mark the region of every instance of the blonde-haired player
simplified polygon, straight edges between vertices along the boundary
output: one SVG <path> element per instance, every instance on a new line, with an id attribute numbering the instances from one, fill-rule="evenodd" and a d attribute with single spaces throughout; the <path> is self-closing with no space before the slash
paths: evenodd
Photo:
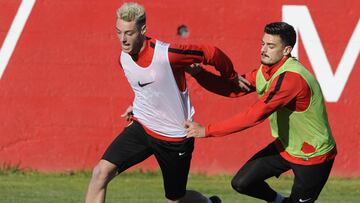
<path id="1" fill-rule="evenodd" d="M 161 169 L 164 181 L 165 195 L 168 202 L 222 202 L 219 198 L 214 196 L 209 199 L 194 191 L 186 191 L 186 186 L 194 144 L 194 138 L 186 139 L 186 130 L 183 123 L 187 120 L 191 120 L 194 113 L 194 109 L 191 103 L 185 79 L 185 69 L 196 62 L 214 66 L 221 74 L 226 79 L 237 82 L 238 77 L 229 58 L 219 49 L 213 46 L 197 45 L 171 44 L 152 39 L 146 36 L 146 16 L 144 7 L 135 3 L 125 3 L 117 12 L 116 30 L 121 43 L 122 49 L 120 56 L 120 64 L 135 94 L 134 101 L 122 116 L 132 122 L 110 145 L 99 162 L 94 169 L 87 193 L 86 202 L 104 202 L 107 184 L 118 174 L 132 166 L 154 155 Z"/>

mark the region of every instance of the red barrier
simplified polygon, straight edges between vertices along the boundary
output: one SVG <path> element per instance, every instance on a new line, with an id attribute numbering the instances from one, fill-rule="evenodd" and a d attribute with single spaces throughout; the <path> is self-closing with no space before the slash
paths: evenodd
<path id="1" fill-rule="evenodd" d="M 0 0 L 0 164 L 7 164 L 44 171 L 60 171 L 86 169 L 92 168 L 114 137 L 123 129 L 125 122 L 119 117 L 132 100 L 133 94 L 118 64 L 120 45 L 115 32 L 115 9 L 121 5 L 122 1 L 109 0 L 105 2 L 93 0 L 56 1 L 34 0 Z M 356 81 L 360 79 L 360 63 L 358 58 L 360 47 L 360 1 L 355 0 L 305 1 L 300 0 L 276 1 L 218 1 L 214 0 L 202 1 L 171 1 L 141 1 L 148 11 L 148 35 L 168 42 L 205 44 L 214 44 L 226 52 L 233 61 L 239 74 L 249 71 L 259 66 L 259 53 L 263 27 L 267 23 L 284 19 L 297 28 L 300 36 L 299 46 L 296 53 L 302 63 L 314 73 L 322 86 L 327 103 L 329 117 L 332 130 L 338 145 L 339 154 L 335 162 L 332 175 L 349 176 L 360 176 L 360 153 L 358 149 L 360 144 L 360 120 L 357 116 L 360 98 Z M 253 154 L 268 143 L 271 139 L 268 123 L 264 123 L 240 133 L 221 138 L 197 140 L 192 166 L 192 172 L 223 173 L 233 173 Z M 252 95 L 236 99 L 225 98 L 206 92 L 189 76 L 190 93 L 196 109 L 195 119 L 204 124 L 220 120 L 243 110 L 253 102 L 256 96 Z M 182 25 L 188 26 L 189 36 L 183 39 L 177 35 L 177 28 Z M 155 161 L 151 159 L 141 163 L 140 167 L 151 169 L 157 168 Z"/>

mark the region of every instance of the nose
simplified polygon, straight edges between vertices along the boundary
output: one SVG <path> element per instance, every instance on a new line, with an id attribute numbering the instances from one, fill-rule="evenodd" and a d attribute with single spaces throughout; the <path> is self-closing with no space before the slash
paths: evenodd
<path id="1" fill-rule="evenodd" d="M 119 34 L 120 41 L 122 42 L 126 42 L 127 40 L 126 35 L 124 34 Z"/>
<path id="2" fill-rule="evenodd" d="M 267 46 L 263 45 L 262 45 L 261 49 L 261 53 L 265 53 L 267 50 Z"/>

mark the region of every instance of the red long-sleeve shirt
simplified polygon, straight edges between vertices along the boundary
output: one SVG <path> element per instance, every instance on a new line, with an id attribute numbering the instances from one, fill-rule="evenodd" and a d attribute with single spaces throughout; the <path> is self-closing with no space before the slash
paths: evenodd
<path id="1" fill-rule="evenodd" d="M 270 85 L 269 89 L 253 104 L 244 111 L 228 119 L 215 123 L 210 124 L 205 127 L 205 137 L 215 137 L 222 136 L 241 131 L 258 124 L 262 122 L 275 111 L 282 107 L 285 107 L 293 111 L 300 112 L 306 110 L 310 103 L 311 95 L 311 91 L 309 86 L 305 80 L 298 73 L 290 72 L 284 72 L 275 78 Z M 238 91 L 233 84 L 227 83 L 206 71 L 199 73 L 196 77 L 200 84 L 210 91 L 229 97 L 238 97 L 255 91 L 256 81 L 256 76 L 258 69 L 256 69 L 242 76 L 250 82 L 252 91 L 248 92 Z M 285 151 L 284 150 L 280 142 L 276 142 L 277 148 L 282 156 L 287 160 L 293 163 L 307 165 L 322 163 L 324 160 L 331 159 L 336 155 L 336 148 L 327 154 L 308 160 L 304 160 L 292 156 Z M 289 58 L 285 58 L 273 66 L 263 66 L 262 72 L 266 80 L 269 80 L 273 75 L 285 62 Z M 304 145 L 308 149 L 302 149 L 307 151 L 315 149 L 312 146 Z"/>
<path id="2" fill-rule="evenodd" d="M 243 112 L 240 113 L 231 118 L 217 123 L 209 124 L 206 128 L 206 137 L 215 136 L 221 136 L 240 131 L 258 124 L 265 120 L 270 115 L 279 108 L 284 107 L 294 111 L 302 111 L 306 109 L 310 103 L 311 93 L 309 86 L 303 78 L 299 74 L 292 72 L 285 72 L 274 79 L 269 88 L 257 101 Z M 263 66 L 262 71 L 266 80 L 269 80 L 272 76 L 281 66 L 287 59 L 287 57 L 271 67 Z M 251 84 L 253 91 L 255 91 L 256 76 L 258 69 L 256 69 L 244 75 L 244 78 L 248 80 Z M 237 92 L 229 91 L 229 96 L 234 97 L 240 96 L 246 94 L 243 92 Z"/>

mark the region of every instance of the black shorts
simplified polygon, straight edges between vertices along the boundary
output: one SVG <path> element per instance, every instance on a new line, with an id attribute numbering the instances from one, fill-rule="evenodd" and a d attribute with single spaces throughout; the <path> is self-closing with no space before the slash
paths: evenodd
<path id="1" fill-rule="evenodd" d="M 118 172 L 120 173 L 132 166 L 143 161 L 152 155 L 154 155 L 161 169 L 164 181 L 165 197 L 171 200 L 177 200 L 184 196 L 186 192 L 186 187 L 192 154 L 194 147 L 194 139 L 192 138 L 177 142 L 170 142 L 157 139 L 147 134 L 142 126 L 138 122 L 134 121 L 131 125 L 125 128 L 123 132 L 113 141 L 107 149 L 102 158 L 118 166 Z"/>
<path id="2" fill-rule="evenodd" d="M 281 157 L 273 142 L 266 147 L 257 153 L 248 161 L 245 164 L 237 173 L 233 179 L 232 184 L 235 190 L 241 190 L 241 193 L 270 202 L 274 200 L 276 192 L 269 187 L 265 180 L 271 177 L 277 177 L 288 170 L 292 170 L 294 174 L 294 181 L 290 196 L 286 202 L 304 202 L 309 203 L 313 202 L 317 199 L 329 176 L 334 160 L 335 159 L 329 160 L 323 163 L 315 165 L 300 165 L 291 163 Z"/>

